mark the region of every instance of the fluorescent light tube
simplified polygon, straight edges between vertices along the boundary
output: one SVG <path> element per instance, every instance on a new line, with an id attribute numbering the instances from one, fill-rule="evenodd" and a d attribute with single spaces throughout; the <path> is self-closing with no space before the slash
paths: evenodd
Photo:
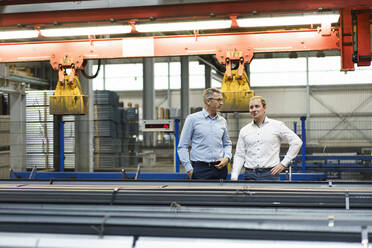
<path id="1" fill-rule="evenodd" d="M 135 26 L 137 31 L 140 32 L 163 32 L 178 31 L 197 30 L 220 29 L 230 28 L 231 26 L 231 20 L 211 20 L 209 21 L 195 21 L 179 22 L 159 23 L 137 24 Z"/>
<path id="2" fill-rule="evenodd" d="M 33 38 L 37 38 L 39 33 L 38 32 L 37 30 L 19 30 L 15 31 L 0 31 L 0 40 L 13 39 L 20 39 Z"/>
<path id="3" fill-rule="evenodd" d="M 79 36 L 97 35 L 112 34 L 119 34 L 130 33 L 131 31 L 131 26 L 129 25 L 112 25 L 108 26 L 104 26 L 84 27 L 75 27 L 57 28 L 40 30 L 42 36 L 46 37 Z"/>
<path id="4" fill-rule="evenodd" d="M 306 25 L 314 24 L 329 23 L 337 23 L 339 18 L 339 13 L 330 13 L 307 14 L 288 16 L 263 17 L 242 18 L 238 18 L 237 21 L 239 27 L 256 27 L 277 26 L 283 26 Z"/>

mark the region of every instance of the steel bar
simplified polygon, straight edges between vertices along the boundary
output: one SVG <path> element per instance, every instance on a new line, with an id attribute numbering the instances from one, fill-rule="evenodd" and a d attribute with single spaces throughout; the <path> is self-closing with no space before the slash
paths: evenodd
<path id="1" fill-rule="evenodd" d="M 240 182 L 184 181 L 78 180 L 71 181 L 61 180 L 50 181 L 44 180 L 3 180 L 0 184 L 0 230 L 14 233 L 25 232 L 89 235 L 97 235 L 101 237 L 109 235 L 123 235 L 141 237 L 147 236 L 173 238 L 197 238 L 247 240 L 322 241 L 341 242 L 361 242 L 361 229 L 372 225 L 372 188 L 370 184 L 346 182 L 298 183 L 268 182 L 264 183 Z M 366 236 L 372 238 L 371 234 Z"/>
<path id="2" fill-rule="evenodd" d="M 89 183 L 83 184 L 42 184 L 31 184 L 27 182 L 20 184 L 0 184 L 0 202 L 47 203 L 54 203 L 105 204 L 134 205 L 138 204 L 153 205 L 168 205 L 174 202 L 181 205 L 202 206 L 265 207 L 311 207 L 334 208 L 345 208 L 345 194 L 349 195 L 350 208 L 372 208 L 372 187 L 368 185 L 346 185 L 337 187 L 332 183 L 332 187 L 322 184 L 314 186 L 307 186 L 299 184 L 279 183 L 273 185 L 257 184 L 250 184 L 214 183 L 208 183 L 204 185 L 200 183 L 183 185 L 174 185 L 170 182 L 154 183 L 149 182 L 140 184 L 136 181 L 128 182 L 126 185 L 117 181 L 105 185 Z"/>
<path id="3" fill-rule="evenodd" d="M 302 209 L 248 208 L 233 209 L 226 207 L 188 207 L 171 205 L 166 207 L 142 206 L 101 206 L 85 204 L 81 205 L 17 204 L 0 205 L 0 231 L 53 233 L 76 234 L 119 235 L 170 237 L 226 238 L 241 239 L 327 241 L 359 242 L 361 227 L 372 225 L 372 216 L 369 210 L 357 210 L 353 211 L 347 210 Z"/>

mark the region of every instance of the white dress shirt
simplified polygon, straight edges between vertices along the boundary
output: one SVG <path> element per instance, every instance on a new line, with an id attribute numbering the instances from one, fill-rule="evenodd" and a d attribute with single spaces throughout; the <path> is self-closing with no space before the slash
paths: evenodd
<path id="1" fill-rule="evenodd" d="M 280 160 L 279 153 L 280 155 L 280 146 L 282 141 L 289 143 L 289 148 L 287 153 L 281 162 L 281 164 L 287 167 L 289 163 L 297 154 L 301 147 L 302 143 L 301 139 L 281 121 L 279 121 L 265 117 L 263 123 L 258 127 L 253 121 L 245 126 L 240 131 L 233 163 L 233 168 L 231 176 L 232 179 L 237 179 L 243 166 L 250 169 L 259 168 L 272 168 L 279 164 Z"/>

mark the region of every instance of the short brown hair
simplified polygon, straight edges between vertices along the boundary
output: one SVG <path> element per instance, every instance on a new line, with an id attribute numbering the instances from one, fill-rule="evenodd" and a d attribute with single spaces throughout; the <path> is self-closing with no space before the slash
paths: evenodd
<path id="1" fill-rule="evenodd" d="M 259 99 L 261 102 L 263 107 L 266 107 L 266 100 L 261 96 L 254 96 L 249 100 L 251 101 L 257 99 Z"/>

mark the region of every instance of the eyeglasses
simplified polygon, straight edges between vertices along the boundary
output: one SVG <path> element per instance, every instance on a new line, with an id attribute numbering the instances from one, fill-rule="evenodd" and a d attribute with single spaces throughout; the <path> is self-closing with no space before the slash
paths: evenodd
<path id="1" fill-rule="evenodd" d="M 223 103 L 223 99 L 221 98 L 209 98 L 210 100 L 214 100 L 221 103 L 222 101 Z"/>

